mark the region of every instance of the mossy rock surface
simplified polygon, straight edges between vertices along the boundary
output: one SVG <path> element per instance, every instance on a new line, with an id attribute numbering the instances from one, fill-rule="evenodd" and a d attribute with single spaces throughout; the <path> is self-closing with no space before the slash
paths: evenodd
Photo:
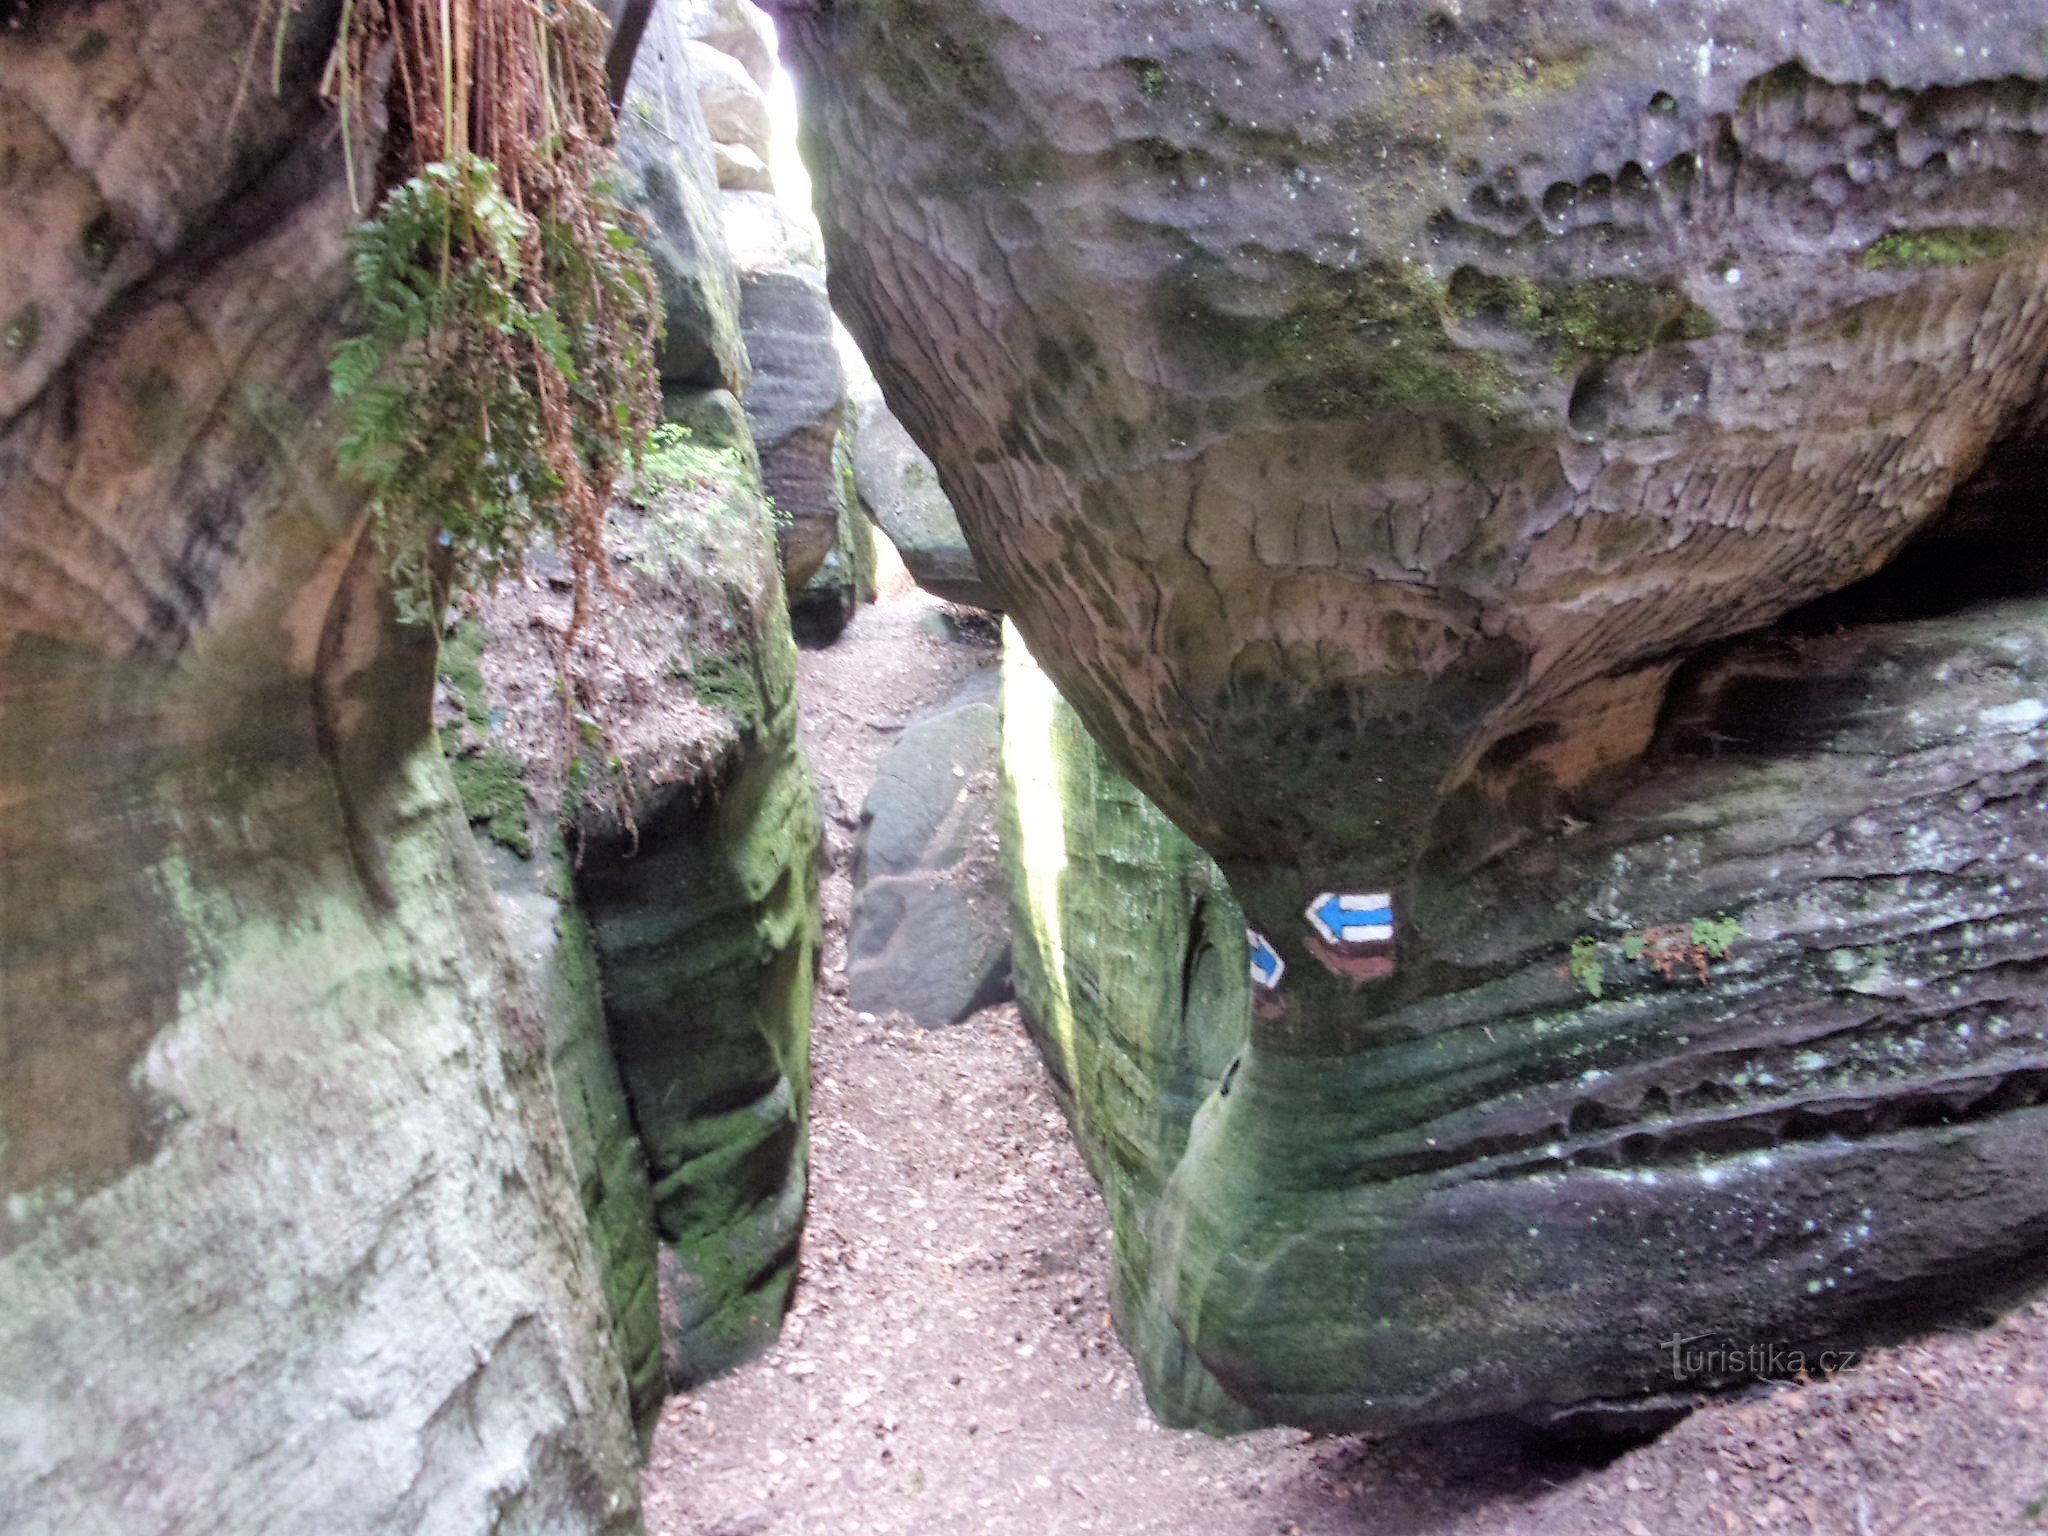
<path id="1" fill-rule="evenodd" d="M 1215 1388 L 1256 1416 L 1370 1429 L 1658 1390 L 1654 1344 L 1613 1318 L 1872 1335 L 1918 1306 L 1909 1247 L 1939 1248 L 1980 1281 L 2039 1228 L 2029 1103 L 1985 1111 L 1954 1137 L 1891 1131 L 1945 1091 L 1910 1071 L 1838 1150 L 1816 1131 L 1832 1091 L 1801 1075 L 1780 1128 L 1735 1116 L 1773 1166 L 1736 1165 L 1661 1075 L 1713 1074 L 1698 1042 L 1783 1041 L 1871 1006 L 1792 962 L 1753 985 L 1754 943 L 1654 1011 L 1672 1037 L 1631 1056 L 1623 932 L 1591 917 L 1622 901 L 1647 932 L 1728 916 L 1750 933 L 1809 881 L 1823 935 L 1861 952 L 1924 897 L 1863 886 L 1813 853 L 1818 802 L 1910 837 L 1875 778 L 1755 795 L 1762 853 L 1703 853 L 1701 888 L 1644 898 L 1661 856 L 1631 795 L 1657 782 L 1684 807 L 1658 836 L 1726 824 L 1729 787 L 1706 767 L 1663 781 L 1675 682 L 1744 634 L 1777 632 L 1790 676 L 1837 678 L 1791 616 L 1897 562 L 1906 579 L 1948 505 L 2029 519 L 2048 409 L 2048 67 L 2039 18 L 2013 6 L 1841 7 L 1800 0 L 1727 0 L 1705 39 L 1689 6 L 1326 1 L 1193 7 L 1176 0 L 894 0 L 784 10 L 837 303 L 907 432 L 937 467 L 983 578 L 1115 767 L 1226 871 L 1244 913 L 1287 963 L 1286 997 L 1255 1021 L 1238 1072 L 1192 1115 L 1154 1216 L 1118 1242 L 1145 1244 L 1147 1317 L 1168 1318 Z M 1901 1203 L 1853 1283 L 1800 1247 L 1804 1223 L 1847 1219 L 1828 1195 L 1887 1172 L 1943 1194 L 1945 1212 Z M 1710 729 L 1825 781 L 1829 764 L 1767 705 L 1730 709 Z M 1937 901 L 2003 901 L 1977 885 L 1978 831 L 1955 825 L 1922 867 Z M 1322 940 L 1305 916 L 1344 895 L 1389 897 L 1391 937 Z M 1599 1000 L 1571 977 L 1572 943 L 1609 945 Z M 1861 726 L 1843 693 L 1806 726 L 1835 743 Z M 1940 762 L 1899 789 L 1932 817 Z M 1958 604 L 1984 596 L 1996 555 L 1956 587 Z M 1626 1055 L 1622 1087 L 1572 1087 Z M 1977 1156 L 1998 1171 L 1974 1194 L 1962 1170 Z M 1941 992 L 1951 955 L 1913 972 Z"/>
<path id="2" fill-rule="evenodd" d="M 564 625 L 566 598 L 542 571 L 479 608 L 480 645 L 459 627 L 444 648 L 444 695 L 466 735 L 468 776 L 495 789 L 494 766 L 513 760 L 533 844 L 545 851 L 530 872 L 560 899 L 549 1020 L 576 1072 L 564 1076 L 565 1114 L 590 1128 L 579 1169 L 614 1303 L 630 1310 L 614 1320 L 646 1413 L 647 1341 L 658 1320 L 664 1384 L 689 1387 L 756 1353 L 776 1337 L 793 1272 L 806 1178 L 807 1043 L 818 939 L 818 805 L 796 738 L 795 653 L 776 554 L 774 520 L 746 442 L 700 441 L 694 428 L 655 446 L 632 501 L 615 509 L 607 540 L 620 593 L 605 616 L 604 667 L 576 673 L 570 689 L 585 708 L 566 744 L 553 653 L 531 645 L 534 621 Z M 585 1059 L 592 1011 L 602 1019 L 612 1073 Z M 494 834 L 503 815 L 492 798 L 470 810 Z"/>
<path id="3" fill-rule="evenodd" d="M 0 245 L 8 252 L 0 319 L 0 688 L 8 719 L 0 734 L 0 1039 L 0 1382 L 0 1527 L 18 1533 L 123 1533 L 526 1529 L 622 1536 L 640 1528 L 632 1422 L 532 995 L 514 968 L 434 735 L 434 637 L 398 623 L 361 496 L 338 473 L 328 370 L 351 292 L 345 233 L 360 217 L 321 82 L 335 39 L 333 6 L 285 7 L 247 69 L 258 7 L 234 0 L 167 6 L 11 5 L 0 33 Z"/>

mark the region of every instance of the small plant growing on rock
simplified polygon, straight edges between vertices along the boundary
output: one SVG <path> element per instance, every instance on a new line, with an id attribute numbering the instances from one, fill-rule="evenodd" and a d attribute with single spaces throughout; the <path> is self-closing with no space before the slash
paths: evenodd
<path id="1" fill-rule="evenodd" d="M 537 535 L 553 536 L 567 555 L 575 585 L 570 635 L 581 629 L 606 566 L 601 534 L 615 485 L 637 453 L 655 416 L 655 283 L 636 226 L 610 187 L 614 118 L 604 70 L 605 21 L 585 0 L 349 0 L 329 70 L 352 162 L 356 126 L 374 120 L 369 94 L 380 89 L 389 121 L 381 161 L 389 188 L 377 213 L 353 238 L 359 332 L 338 347 L 330 373 L 345 425 L 341 462 L 374 490 L 376 526 L 408 617 L 430 619 L 448 589 L 486 585 L 515 568 Z"/>
<path id="2" fill-rule="evenodd" d="M 1666 982 L 1676 980 L 1681 969 L 1691 969 L 1703 984 L 1709 979 L 1709 962 L 1727 959 L 1742 931 L 1738 921 L 1724 914 L 1693 919 L 1690 923 L 1654 926 L 1625 934 L 1619 939 L 1622 957 L 1629 962 L 1650 964 Z M 1590 935 L 1574 939 L 1567 965 L 1560 968 L 1559 976 L 1576 982 L 1595 1000 L 1604 996 L 1605 968 L 1600 955 L 1600 941 Z"/>
<path id="3" fill-rule="evenodd" d="M 1604 964 L 1599 955 L 1597 939 L 1591 936 L 1582 936 L 1574 940 L 1567 969 L 1569 977 L 1583 987 L 1589 995 L 1597 1000 L 1604 995 Z"/>

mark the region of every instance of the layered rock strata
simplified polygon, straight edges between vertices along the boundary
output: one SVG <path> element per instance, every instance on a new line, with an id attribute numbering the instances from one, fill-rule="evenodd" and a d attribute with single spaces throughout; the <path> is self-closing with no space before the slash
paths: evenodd
<path id="1" fill-rule="evenodd" d="M 1979 595 L 1994 566 L 1912 543 L 1947 507 L 2007 518 L 2048 363 L 2048 71 L 2033 18 L 1943 3 L 1904 14 L 1768 0 L 1601 11 L 1421 4 L 1218 7 L 895 0 L 781 9 L 803 91 L 836 300 L 1026 641 L 1118 767 L 1227 871 L 1267 979 L 1242 1053 L 1188 1124 L 1146 1237 L 1147 1288 L 1219 1390 L 1254 1414 L 1325 1426 L 1384 1426 L 1658 1393 L 1662 1326 L 1750 1339 L 1857 1339 L 2028 1280 L 2048 1185 L 2032 1162 L 2036 688 L 2022 610 L 1837 639 L 1796 633 L 1711 663 L 1712 648 L 1897 562 Z M 1699 707 L 1705 735 L 1673 737 L 1672 721 Z"/>

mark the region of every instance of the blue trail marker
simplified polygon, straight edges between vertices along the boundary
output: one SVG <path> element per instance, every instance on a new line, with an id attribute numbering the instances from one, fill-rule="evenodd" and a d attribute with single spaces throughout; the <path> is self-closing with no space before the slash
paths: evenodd
<path id="1" fill-rule="evenodd" d="M 1305 916 L 1326 943 L 1348 945 L 1387 943 L 1393 939 L 1395 930 L 1391 895 L 1387 893 L 1354 894 L 1324 892 L 1317 895 L 1308 906 Z"/>
<path id="2" fill-rule="evenodd" d="M 1256 930 L 1246 929 L 1250 952 L 1250 976 L 1255 986 L 1268 991 L 1277 989 L 1285 972 L 1285 963 L 1270 942 Z"/>

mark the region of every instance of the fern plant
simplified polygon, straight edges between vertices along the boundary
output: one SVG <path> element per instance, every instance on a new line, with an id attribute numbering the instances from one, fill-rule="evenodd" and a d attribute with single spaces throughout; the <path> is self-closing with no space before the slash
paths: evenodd
<path id="1" fill-rule="evenodd" d="M 382 163 L 402 168 L 372 219 L 353 234 L 357 329 L 336 349 L 329 374 L 343 417 L 342 466 L 366 482 L 402 609 L 411 619 L 431 619 L 449 589 L 486 585 L 515 569 L 536 537 L 551 536 L 569 557 L 575 593 L 570 635 L 581 629 L 606 568 L 601 534 L 615 484 L 639 452 L 659 402 L 653 362 L 659 315 L 652 269 L 610 181 L 614 122 L 604 76 L 605 21 L 585 0 L 349 0 L 330 72 L 342 109 L 344 143 L 374 117 L 367 94 L 382 88 L 389 125 Z"/>
<path id="2" fill-rule="evenodd" d="M 512 205 L 490 163 L 470 155 L 454 163 L 435 163 L 387 195 L 377 219 L 358 228 L 352 240 L 358 331 L 338 345 L 329 369 L 334 395 L 344 414 L 341 465 L 371 486 L 378 534 L 406 617 L 425 621 L 439 608 L 440 577 L 457 588 L 489 584 L 513 570 L 536 537 L 571 537 L 579 484 L 586 500 L 595 484 L 614 481 L 636 444 L 633 368 L 647 365 L 636 348 L 616 359 L 593 347 L 591 329 L 549 302 L 552 295 L 579 289 L 628 314 L 651 304 L 651 284 L 636 262 L 591 262 L 577 246 Z M 552 373 L 571 402 L 566 420 L 550 419 L 546 373 Z M 629 236 L 608 247 L 622 257 L 630 252 Z"/>

